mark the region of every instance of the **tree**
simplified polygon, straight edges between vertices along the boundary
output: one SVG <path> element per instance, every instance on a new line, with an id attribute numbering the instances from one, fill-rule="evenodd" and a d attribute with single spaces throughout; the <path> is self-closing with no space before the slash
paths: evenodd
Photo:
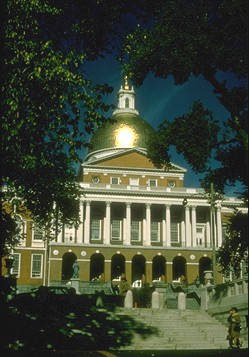
<path id="1" fill-rule="evenodd" d="M 179 152 L 183 154 L 196 172 L 206 172 L 206 177 L 203 183 L 207 188 L 212 180 L 218 189 L 222 190 L 225 184 L 232 184 L 238 180 L 247 187 L 248 171 L 248 149 L 247 118 L 248 108 L 247 97 L 248 49 L 247 35 L 248 31 L 247 10 L 247 2 L 243 0 L 216 0 L 212 1 L 198 0 L 185 1 L 181 0 L 167 1 L 162 1 L 159 8 L 154 8 L 153 17 L 149 25 L 145 27 L 138 25 L 135 31 L 129 34 L 126 39 L 123 50 L 124 72 L 129 75 L 137 85 L 141 85 L 147 73 L 151 71 L 154 75 L 163 78 L 173 74 L 176 84 L 181 84 L 187 81 L 191 75 L 202 76 L 211 84 L 218 99 L 231 115 L 224 121 L 219 120 L 219 130 L 211 131 L 212 123 L 208 120 L 199 122 L 199 109 L 203 113 L 207 110 L 198 103 L 192 105 L 192 112 L 172 121 L 165 121 L 159 128 L 158 132 L 160 164 L 167 164 L 169 160 L 169 146 L 174 144 Z M 202 137 L 206 137 L 205 144 L 199 148 L 198 163 L 194 149 L 189 156 L 189 148 L 194 148 L 199 141 L 199 131 L 193 131 L 189 124 L 188 119 L 194 127 L 200 126 Z M 174 140 L 173 136 L 178 135 L 177 130 L 184 133 L 185 145 Z M 218 168 L 213 168 L 207 161 L 212 157 L 217 160 L 219 164 Z M 155 151 L 151 159 L 156 157 Z M 221 76 L 227 80 L 220 80 Z M 210 113 L 206 118 L 210 120 Z M 237 157 L 241 157 L 238 163 Z"/>
<path id="2" fill-rule="evenodd" d="M 5 201 L 17 196 L 22 200 L 22 204 L 31 212 L 34 219 L 44 225 L 53 221 L 78 224 L 78 201 L 82 192 L 77 181 L 76 164 L 80 162 L 80 151 L 88 145 L 88 136 L 107 119 L 108 111 L 111 107 L 105 104 L 104 97 L 113 90 L 106 84 L 94 84 L 84 74 L 84 64 L 89 60 L 93 60 L 113 49 L 118 33 L 122 32 L 120 28 L 124 14 L 133 7 L 132 1 L 126 0 L 121 3 L 113 0 L 88 0 L 84 1 L 74 0 L 8 0 L 2 3 L 2 24 L 3 46 L 1 54 L 1 107 L 2 111 L 1 154 L 1 171 L 2 175 L 1 186 L 1 202 Z M 1 248 L 5 245 L 5 234 L 2 240 Z M 4 251 L 0 251 L 1 257 Z"/>
<path id="3" fill-rule="evenodd" d="M 172 120 L 166 120 L 159 126 L 156 136 L 151 140 L 149 154 L 151 158 L 158 166 L 168 168 L 170 164 L 169 148 L 174 145 L 178 153 L 182 153 L 195 172 L 201 172 L 205 174 L 202 185 L 209 192 L 210 182 L 214 183 L 216 190 L 222 192 L 226 184 L 232 185 L 238 181 L 244 186 L 243 196 L 247 198 L 248 186 L 248 92 L 247 84 L 248 68 L 248 6 L 246 0 L 215 0 L 211 1 L 199 0 L 170 0 L 161 2 L 160 6 L 152 11 L 153 17 L 147 26 L 138 25 L 136 29 L 128 35 L 124 44 L 122 57 L 124 73 L 130 76 L 137 85 L 141 85 L 147 73 L 151 71 L 154 75 L 163 78 L 172 75 L 176 84 L 181 84 L 187 81 L 191 75 L 196 76 L 201 76 L 213 86 L 214 93 L 220 102 L 229 112 L 229 116 L 224 120 L 215 120 L 209 110 L 200 102 L 193 103 L 191 112 Z M 230 233 L 228 238 L 218 253 L 218 260 L 224 269 L 232 264 L 236 270 L 239 262 L 244 259 L 244 255 L 248 247 L 248 242 L 240 227 L 235 223 L 248 216 L 235 215 L 229 228 Z M 213 167 L 212 160 L 217 160 L 217 167 Z"/>
<path id="4" fill-rule="evenodd" d="M 238 211 L 231 217 L 227 227 L 226 234 L 226 238 L 221 248 L 219 249 L 218 260 L 224 274 L 228 274 L 231 270 L 234 272 L 235 276 L 239 276 L 241 269 L 241 263 L 243 262 L 247 265 L 246 269 L 248 274 L 248 215 L 244 213 Z"/>

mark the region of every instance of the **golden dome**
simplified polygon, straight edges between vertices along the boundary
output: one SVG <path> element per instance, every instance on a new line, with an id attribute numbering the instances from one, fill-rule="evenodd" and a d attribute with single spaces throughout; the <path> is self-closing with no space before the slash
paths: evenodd
<path id="1" fill-rule="evenodd" d="M 92 138 L 90 142 L 91 146 L 88 152 L 92 152 L 109 148 L 130 148 L 134 147 L 147 148 L 147 143 L 150 136 L 154 134 L 153 128 L 145 121 L 136 114 L 132 113 L 125 112 L 123 113 L 119 113 L 113 116 L 114 122 L 107 122 L 93 134 Z"/>

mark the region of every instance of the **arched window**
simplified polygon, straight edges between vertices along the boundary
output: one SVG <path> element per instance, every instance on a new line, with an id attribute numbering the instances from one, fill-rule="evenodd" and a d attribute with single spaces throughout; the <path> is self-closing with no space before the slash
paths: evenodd
<path id="1" fill-rule="evenodd" d="M 126 97 L 125 100 L 125 108 L 129 108 L 129 98 Z"/>

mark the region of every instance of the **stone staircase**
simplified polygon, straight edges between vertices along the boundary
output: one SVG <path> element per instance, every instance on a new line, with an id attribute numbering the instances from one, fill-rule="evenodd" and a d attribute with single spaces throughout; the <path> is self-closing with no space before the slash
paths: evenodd
<path id="1" fill-rule="evenodd" d="M 228 340 L 226 342 L 227 328 L 214 318 L 210 316 L 205 312 L 190 310 L 180 311 L 171 309 L 165 310 L 155 310 L 140 308 L 132 309 L 131 310 L 121 308 L 116 312 L 121 315 L 128 315 L 132 317 L 136 320 L 144 323 L 149 326 L 158 328 L 158 334 L 149 336 L 148 338 L 144 339 L 139 335 L 135 333 L 131 346 L 123 347 L 119 350 L 181 350 L 228 349 Z M 244 348 L 249 346 L 243 345 Z"/>

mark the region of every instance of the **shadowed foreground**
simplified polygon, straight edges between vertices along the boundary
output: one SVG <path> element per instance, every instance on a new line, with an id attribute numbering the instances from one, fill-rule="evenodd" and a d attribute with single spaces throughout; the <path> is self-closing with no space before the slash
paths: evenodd
<path id="1" fill-rule="evenodd" d="M 199 351 L 195 350 L 183 351 L 169 351 L 171 350 L 163 351 L 164 350 L 158 351 L 142 351 L 144 350 L 136 351 L 109 351 L 111 352 L 105 351 L 60 351 L 52 353 L 38 351 L 35 353 L 35 357 L 98 357 L 244 357 L 248 356 L 248 349 L 243 350 L 205 350 Z M 30 357 L 30 354 L 26 353 L 11 353 L 3 356 L 10 357 Z"/>
<path id="2" fill-rule="evenodd" d="M 118 349 L 122 346 L 129 346 L 135 333 L 140 335 L 143 339 L 149 336 L 157 334 L 157 328 L 148 326 L 142 322 L 136 321 L 132 316 L 118 316 L 113 309 L 109 306 L 108 310 L 103 308 L 97 308 L 91 298 L 85 296 L 75 295 L 69 296 L 50 294 L 45 289 L 37 294 L 23 294 L 18 295 L 9 302 L 0 301 L 0 312 L 2 329 L 0 351 L 4 357 L 9 352 L 27 353 L 28 356 L 37 355 L 37 352 L 43 351 L 43 355 L 48 352 L 52 355 L 58 351 L 80 351 Z"/>

